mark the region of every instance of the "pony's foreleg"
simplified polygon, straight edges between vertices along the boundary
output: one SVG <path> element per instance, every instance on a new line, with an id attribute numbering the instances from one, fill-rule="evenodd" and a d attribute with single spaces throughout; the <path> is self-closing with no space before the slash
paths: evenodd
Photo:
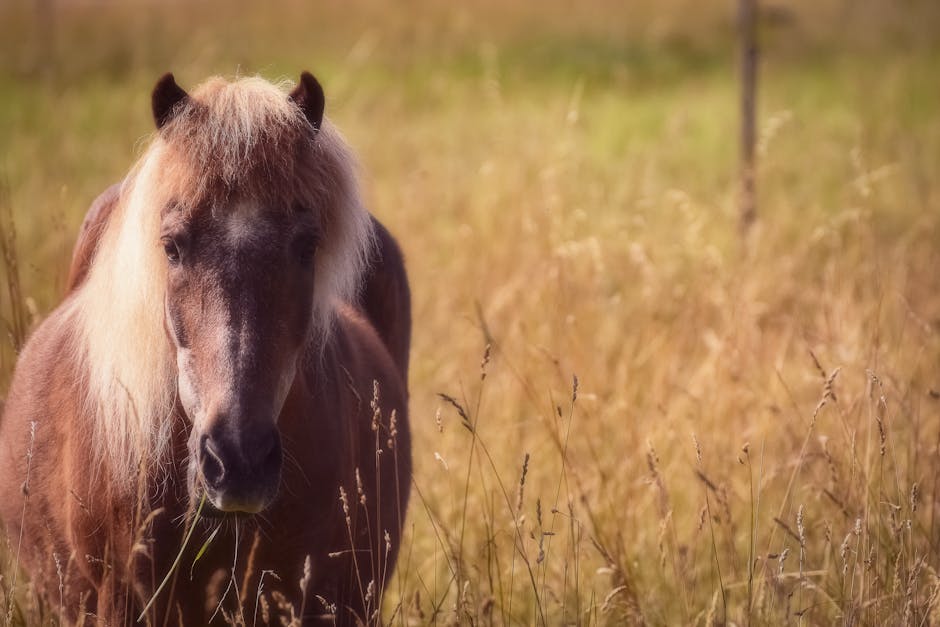
<path id="1" fill-rule="evenodd" d="M 135 596 L 131 590 L 117 582 L 113 574 L 106 574 L 97 590 L 97 596 L 94 613 L 99 625 L 110 627 L 121 627 L 135 623 L 137 617 L 135 613 L 136 607 Z"/>

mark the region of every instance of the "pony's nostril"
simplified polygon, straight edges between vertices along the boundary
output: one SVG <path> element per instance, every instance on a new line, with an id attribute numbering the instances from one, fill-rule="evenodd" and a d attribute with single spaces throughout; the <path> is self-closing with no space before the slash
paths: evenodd
<path id="1" fill-rule="evenodd" d="M 202 441 L 202 461 L 202 472 L 204 479 L 209 487 L 218 488 L 223 482 L 225 475 L 225 466 L 216 451 L 212 448 L 211 443 L 208 437 L 204 437 Z"/>
<path id="2" fill-rule="evenodd" d="M 261 460 L 261 468 L 267 472 L 280 465 L 281 459 L 281 446 L 279 437 L 275 434 L 266 445 L 266 449 L 259 457 Z"/>

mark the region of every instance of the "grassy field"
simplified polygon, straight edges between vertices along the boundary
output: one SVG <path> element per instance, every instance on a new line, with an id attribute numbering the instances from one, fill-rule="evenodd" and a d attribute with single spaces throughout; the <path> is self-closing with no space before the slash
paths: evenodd
<path id="1" fill-rule="evenodd" d="M 793 1 L 764 8 L 759 106 L 759 222 L 745 243 L 738 238 L 736 213 L 737 121 L 733 2 L 632 0 L 446 3 L 432 1 L 256 4 L 240 1 L 129 3 L 7 0 L 0 8 L 0 204 L 6 243 L 15 225 L 16 267 L 5 261 L 0 308 L 4 323 L 41 318 L 60 298 L 74 234 L 91 199 L 128 169 L 152 130 L 148 96 L 155 78 L 168 69 L 187 87 L 214 73 L 292 77 L 309 68 L 325 83 L 328 113 L 360 155 L 369 207 L 401 240 L 415 296 L 411 388 L 415 470 L 405 547 L 386 599 L 384 620 L 396 624 L 939 624 L 940 609 L 940 5 L 932 1 Z M 14 368 L 16 329 L 0 343 L 0 397 Z M 16 272 L 21 298 L 6 290 Z"/>

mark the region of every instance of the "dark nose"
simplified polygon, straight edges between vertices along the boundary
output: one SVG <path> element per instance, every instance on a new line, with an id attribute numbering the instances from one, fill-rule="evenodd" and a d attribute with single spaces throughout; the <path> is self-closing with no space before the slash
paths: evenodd
<path id="1" fill-rule="evenodd" d="M 234 428 L 230 421 L 216 420 L 213 427 L 202 436 L 199 449 L 202 475 L 211 500 L 216 507 L 225 511 L 259 511 L 267 505 L 276 493 L 282 461 L 282 450 L 279 434 L 273 426 L 260 429 Z"/>

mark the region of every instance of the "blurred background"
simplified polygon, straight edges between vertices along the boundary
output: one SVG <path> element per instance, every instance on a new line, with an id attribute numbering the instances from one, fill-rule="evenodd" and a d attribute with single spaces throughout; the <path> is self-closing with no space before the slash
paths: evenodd
<path id="1" fill-rule="evenodd" d="M 5 0 L 0 5 L 0 217 L 4 257 L 0 288 L 0 397 L 5 392 L 22 335 L 60 300 L 76 230 L 94 197 L 125 174 L 151 137 L 150 90 L 167 70 L 188 90 L 213 74 L 295 79 L 306 68 L 323 82 L 330 116 L 358 153 L 367 205 L 397 236 L 406 254 L 415 302 L 410 395 L 416 466 L 407 545 L 385 605 L 385 620 L 396 623 L 572 624 L 935 623 L 940 619 L 940 497 L 936 478 L 940 467 L 940 6 L 935 0 L 761 0 L 758 13 L 757 221 L 746 235 L 738 229 L 740 91 L 736 2 L 683 0 L 321 2 Z M 455 398 L 476 425 L 468 430 L 439 392 Z"/>

